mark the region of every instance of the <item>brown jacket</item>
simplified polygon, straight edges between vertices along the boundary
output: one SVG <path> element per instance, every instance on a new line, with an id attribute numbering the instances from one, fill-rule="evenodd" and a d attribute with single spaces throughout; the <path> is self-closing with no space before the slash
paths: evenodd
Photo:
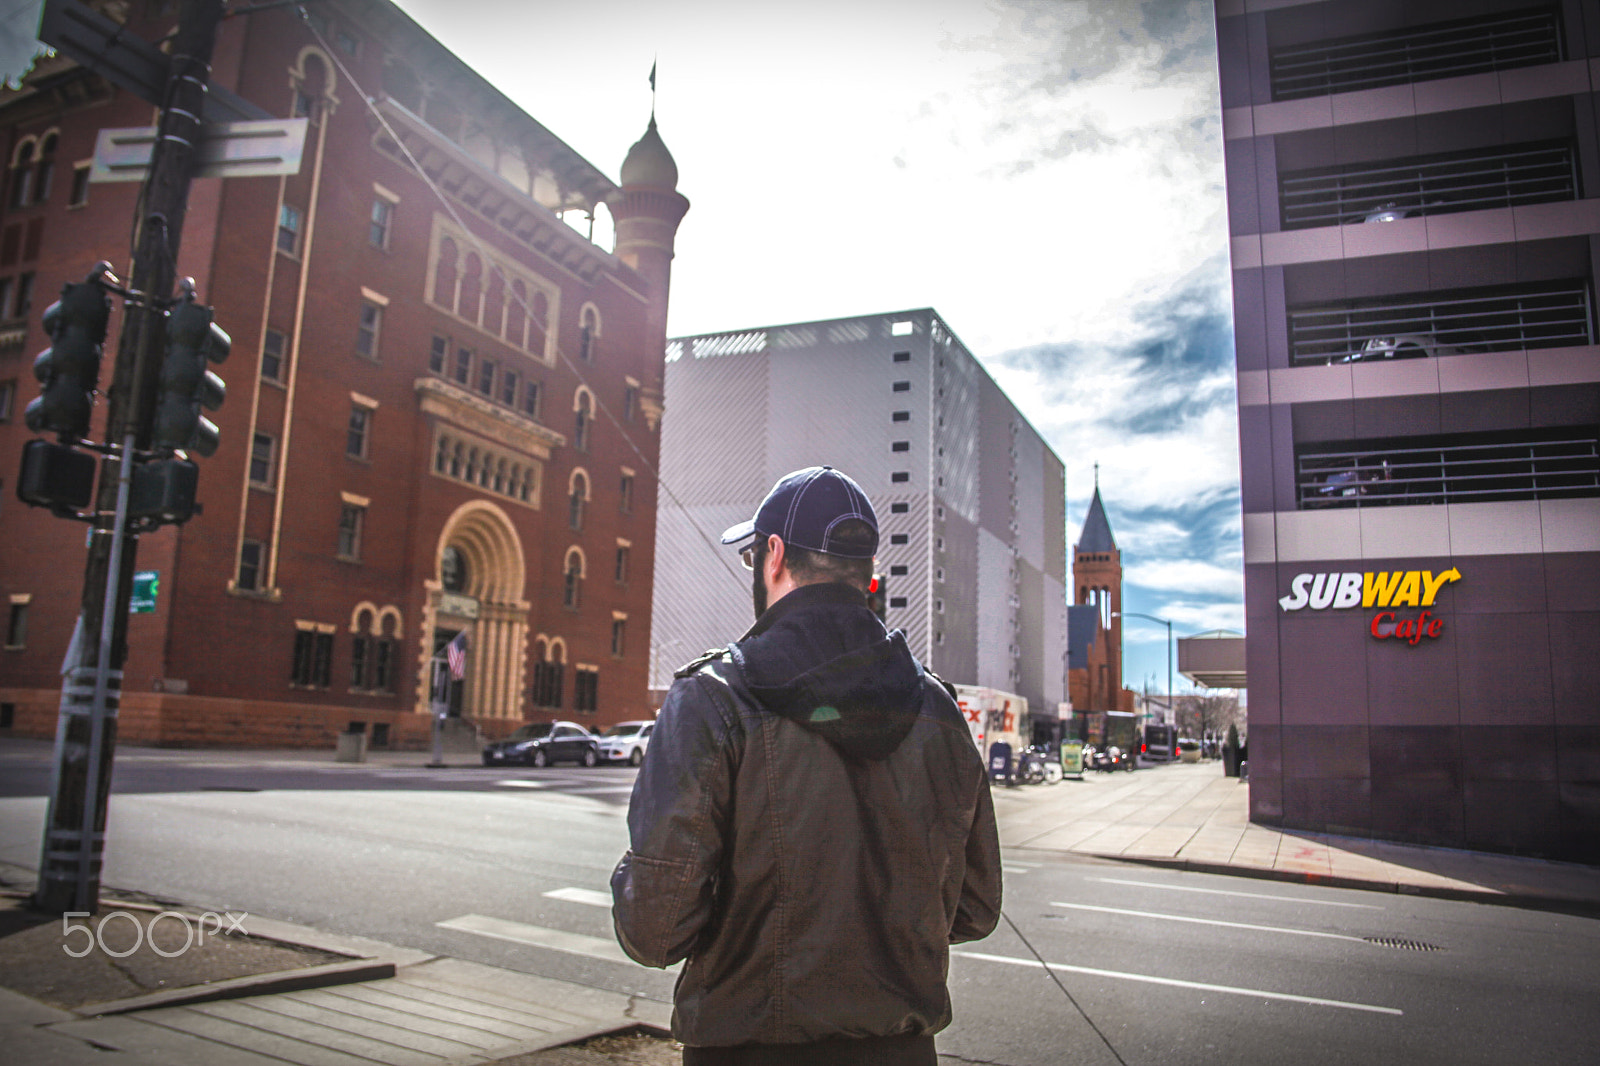
<path id="1" fill-rule="evenodd" d="M 1001 891 L 999 847 L 986 771 L 953 697 L 909 655 L 901 632 L 886 633 L 858 592 L 841 585 L 803 586 L 773 606 L 741 642 L 680 672 L 666 700 L 633 793 L 629 821 L 632 845 L 612 876 L 617 939 L 633 959 L 657 968 L 688 959 L 677 986 L 673 1034 L 688 1045 L 710 1047 L 938 1032 L 952 1020 L 946 981 L 949 944 L 986 937 L 998 920 Z"/>

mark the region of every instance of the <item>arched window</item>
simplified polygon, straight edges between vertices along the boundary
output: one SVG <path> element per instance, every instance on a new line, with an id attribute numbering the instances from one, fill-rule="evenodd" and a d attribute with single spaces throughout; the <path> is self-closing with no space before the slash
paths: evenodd
<path id="1" fill-rule="evenodd" d="M 503 458 L 498 460 L 495 471 L 493 483 L 493 490 L 498 493 L 504 493 L 506 485 L 507 463 Z"/>
<path id="2" fill-rule="evenodd" d="M 468 253 L 462 273 L 457 313 L 463 318 L 476 324 L 480 321 L 482 286 L 482 262 L 476 253 Z"/>
<path id="3" fill-rule="evenodd" d="M 587 307 L 583 310 L 580 332 L 579 355 L 584 362 L 592 362 L 594 353 L 594 341 L 599 332 L 599 326 L 598 315 L 593 307 Z"/>
<path id="4" fill-rule="evenodd" d="M 456 302 L 458 250 L 454 240 L 445 237 L 440 243 L 438 258 L 435 265 L 434 288 L 434 303 L 442 307 L 454 310 Z"/>
<path id="5" fill-rule="evenodd" d="M 435 471 L 442 474 L 447 472 L 449 467 L 450 443 L 449 438 L 441 436 L 439 440 L 438 448 L 435 460 Z"/>
<path id="6" fill-rule="evenodd" d="M 583 528 L 585 504 L 588 496 L 588 484 L 586 476 L 580 472 L 575 472 L 570 486 L 569 507 L 569 527 L 574 530 L 579 530 Z"/>
<path id="7" fill-rule="evenodd" d="M 580 388 L 576 398 L 575 407 L 574 448 L 581 452 L 588 452 L 590 443 L 590 435 L 593 418 L 592 400 L 587 391 Z"/>
<path id="8" fill-rule="evenodd" d="M 33 182 L 33 156 L 37 142 L 27 139 L 17 145 L 11 163 L 9 178 L 9 206 L 14 209 L 27 206 L 31 201 L 31 193 Z"/>
<path id="9" fill-rule="evenodd" d="M 463 553 L 456 547 L 452 545 L 445 548 L 440 557 L 440 579 L 443 589 L 448 592 L 460 593 L 465 591 L 469 578 L 468 567 Z"/>
<path id="10" fill-rule="evenodd" d="M 472 448 L 468 453 L 467 462 L 465 472 L 465 480 L 470 483 L 477 481 L 478 469 L 478 449 Z"/>
<path id="11" fill-rule="evenodd" d="M 505 285 L 503 273 L 491 263 L 487 268 L 484 307 L 482 323 L 484 329 L 497 336 L 504 336 L 505 300 Z"/>
<path id="12" fill-rule="evenodd" d="M 449 473 L 453 477 L 460 478 L 463 468 L 463 454 L 464 446 L 459 442 L 455 444 L 451 460 L 450 469 Z"/>
<path id="13" fill-rule="evenodd" d="M 50 195 L 54 169 L 54 160 L 58 139 L 56 133 L 50 132 L 43 140 L 38 151 L 34 172 L 32 203 L 44 203 Z"/>
<path id="14" fill-rule="evenodd" d="M 507 308 L 505 340 L 513 346 L 526 347 L 526 323 L 528 303 L 527 285 L 519 279 L 512 282 L 512 298 Z"/>
<path id="15" fill-rule="evenodd" d="M 564 575 L 563 606 L 570 610 L 577 610 L 580 604 L 583 573 L 583 561 L 581 552 L 576 548 L 569 550 Z"/>
<path id="16" fill-rule="evenodd" d="M 544 293 L 536 291 L 532 296 L 529 306 L 530 310 L 529 332 L 526 349 L 542 358 L 546 350 L 546 337 L 548 325 L 548 300 Z"/>

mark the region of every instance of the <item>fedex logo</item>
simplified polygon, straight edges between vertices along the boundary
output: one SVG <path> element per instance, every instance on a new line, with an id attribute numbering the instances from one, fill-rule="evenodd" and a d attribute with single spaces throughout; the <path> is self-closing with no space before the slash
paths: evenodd
<path id="1" fill-rule="evenodd" d="M 1285 612 L 1309 608 L 1313 610 L 1350 608 L 1432 607 L 1442 586 L 1461 579 L 1461 573 L 1454 567 L 1437 575 L 1427 570 L 1354 573 L 1301 573 L 1291 581 L 1290 594 L 1277 601 Z"/>

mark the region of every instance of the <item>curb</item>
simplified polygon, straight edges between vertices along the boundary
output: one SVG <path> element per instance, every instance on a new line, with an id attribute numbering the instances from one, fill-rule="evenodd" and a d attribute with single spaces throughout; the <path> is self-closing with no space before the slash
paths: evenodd
<path id="1" fill-rule="evenodd" d="M 391 961 L 359 959 L 346 962 L 240 977 L 75 1008 L 71 1013 L 87 1018 L 212 1001 L 305 990 L 364 981 L 394 978 L 397 966 Z"/>
<path id="2" fill-rule="evenodd" d="M 1074 853 L 1111 861 L 1194 872 L 1337 888 L 1352 889 L 1553 912 L 1588 918 L 1600 918 L 1600 901 L 1545 896 L 1526 893 L 1503 892 L 1487 889 L 1464 889 L 1320 874 L 1311 872 L 1240 866 L 1178 858 L 1134 856 L 1093 853 Z"/>

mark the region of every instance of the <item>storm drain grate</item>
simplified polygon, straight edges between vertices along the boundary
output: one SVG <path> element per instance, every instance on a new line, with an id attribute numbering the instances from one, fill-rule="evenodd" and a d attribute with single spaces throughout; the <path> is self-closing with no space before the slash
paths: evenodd
<path id="1" fill-rule="evenodd" d="M 1425 952 L 1440 951 L 1444 950 L 1442 947 L 1418 941 L 1394 937 L 1369 936 L 1361 938 L 1367 942 L 1379 946 L 1400 949 Z"/>

